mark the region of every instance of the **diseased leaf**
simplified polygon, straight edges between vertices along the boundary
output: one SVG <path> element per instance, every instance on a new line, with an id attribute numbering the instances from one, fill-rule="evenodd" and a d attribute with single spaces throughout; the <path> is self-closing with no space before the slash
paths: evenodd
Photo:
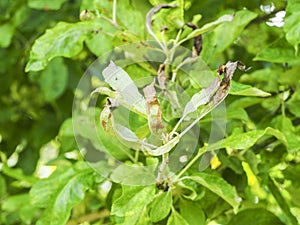
<path id="1" fill-rule="evenodd" d="M 166 192 L 161 192 L 156 196 L 155 197 L 151 205 L 150 216 L 152 222 L 157 222 L 165 218 L 169 213 L 171 209 L 172 203 L 172 193 L 170 190 Z"/>
<path id="2" fill-rule="evenodd" d="M 256 208 L 252 209 L 247 209 L 240 212 L 232 218 L 228 224 L 229 225 L 243 225 L 247 224 L 264 225 L 281 225 L 285 224 L 281 222 L 275 215 L 263 208 Z"/>
<path id="3" fill-rule="evenodd" d="M 165 144 L 159 147 L 155 148 L 145 148 L 148 153 L 149 154 L 153 156 L 159 156 L 169 152 L 177 145 L 180 140 L 180 135 L 176 134 L 176 136 L 170 140 Z"/>
<path id="4" fill-rule="evenodd" d="M 219 87 L 220 83 L 221 82 L 219 77 L 217 77 L 208 87 L 193 95 L 191 99 L 186 105 L 184 109 L 183 116 L 181 117 L 186 117 L 188 114 L 193 112 L 196 111 L 199 106 L 207 104 L 211 99 Z"/>
<path id="5" fill-rule="evenodd" d="M 210 174 L 199 172 L 195 173 L 191 176 L 183 177 L 186 179 L 190 179 L 202 185 L 219 196 L 232 206 L 235 212 L 237 212 L 241 199 L 237 194 L 237 193 L 234 187 L 227 183 L 223 178 Z"/>
<path id="6" fill-rule="evenodd" d="M 148 116 L 148 125 L 150 130 L 152 134 L 160 137 L 164 129 L 164 127 L 162 119 L 162 112 L 160 107 L 160 103 L 158 101 L 156 97 L 156 91 L 154 87 L 155 81 L 155 79 L 151 84 L 147 86 L 143 89 L 144 95 L 146 99 L 146 109 Z"/>
<path id="7" fill-rule="evenodd" d="M 147 117 L 146 106 L 146 102 L 142 95 L 139 92 L 137 88 L 132 80 L 126 72 L 120 67 L 116 65 L 111 61 L 108 67 L 105 68 L 102 73 L 106 82 L 116 91 L 117 91 L 119 95 L 117 95 L 116 101 L 133 111 L 144 116 L 145 117 Z"/>

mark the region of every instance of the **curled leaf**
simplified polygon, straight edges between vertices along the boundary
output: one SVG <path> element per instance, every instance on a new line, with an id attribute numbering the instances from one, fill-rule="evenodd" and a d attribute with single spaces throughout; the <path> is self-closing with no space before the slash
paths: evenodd
<path id="1" fill-rule="evenodd" d="M 194 41 L 192 55 L 194 57 L 200 56 L 199 55 L 202 50 L 202 34 L 198 35 L 194 37 Z M 190 22 L 186 24 L 186 25 L 190 27 L 194 30 L 195 30 L 199 27 L 194 24 Z"/>
<path id="2" fill-rule="evenodd" d="M 162 113 L 159 102 L 158 101 L 155 95 L 156 95 L 156 91 L 154 87 L 155 79 L 151 84 L 147 86 L 143 89 L 144 95 L 146 99 L 146 109 L 148 116 L 148 122 L 149 128 L 152 134 L 159 135 L 161 135 L 163 131 L 164 127 L 163 123 L 162 122 Z"/>
<path id="3" fill-rule="evenodd" d="M 154 149 L 147 148 L 147 147 L 145 148 L 149 154 L 153 156 L 157 156 L 164 155 L 164 154 L 169 152 L 177 145 L 180 140 L 180 135 L 176 133 L 175 132 L 176 136 L 170 140 L 165 144 L 161 146 Z"/>
<path id="4" fill-rule="evenodd" d="M 106 82 L 118 93 L 116 97 L 116 101 L 117 101 L 122 105 L 132 111 L 144 117 L 147 117 L 146 108 L 146 104 L 145 100 L 141 94 L 139 93 L 138 89 L 131 78 L 130 77 L 122 68 L 116 65 L 115 65 L 112 60 L 109 65 L 104 69 L 102 73 Z"/>
<path id="5" fill-rule="evenodd" d="M 148 31 L 149 34 L 156 40 L 158 40 L 155 34 L 152 29 L 152 19 L 153 15 L 162 9 L 172 8 L 177 7 L 176 5 L 160 4 L 162 5 L 157 5 L 159 6 L 154 7 L 147 13 L 146 18 L 146 27 Z"/>

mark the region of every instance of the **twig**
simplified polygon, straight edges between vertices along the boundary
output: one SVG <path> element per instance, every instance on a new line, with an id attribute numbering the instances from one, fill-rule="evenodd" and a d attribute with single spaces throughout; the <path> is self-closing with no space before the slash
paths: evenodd
<path id="1" fill-rule="evenodd" d="M 107 217 L 111 214 L 110 213 L 107 209 L 104 209 L 102 210 L 85 215 L 81 216 L 81 217 L 69 220 L 66 224 L 67 225 L 75 225 L 80 224 L 84 222 L 90 222 Z"/>

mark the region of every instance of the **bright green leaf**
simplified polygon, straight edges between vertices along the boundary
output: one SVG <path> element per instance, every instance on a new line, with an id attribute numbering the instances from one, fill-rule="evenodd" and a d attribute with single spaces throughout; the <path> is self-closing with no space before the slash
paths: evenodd
<path id="1" fill-rule="evenodd" d="M 61 5 L 68 0 L 29 0 L 28 3 L 29 7 L 36 9 L 45 9 L 56 10 L 60 9 Z"/>
<path id="2" fill-rule="evenodd" d="M 171 216 L 170 216 L 168 220 L 167 225 L 189 225 L 188 223 L 176 210 L 172 210 Z"/>
<path id="3" fill-rule="evenodd" d="M 5 48 L 9 46 L 13 37 L 15 30 L 15 28 L 13 24 L 9 23 L 4 23 L 6 24 L 0 25 L 0 37 L 1 35 L 0 42 L 0 46 L 1 48 Z"/>
<path id="4" fill-rule="evenodd" d="M 266 97 L 271 96 L 271 94 L 263 91 L 257 88 L 253 87 L 249 85 L 242 84 L 234 81 L 232 81 L 232 86 L 229 93 L 233 95 L 249 96 L 262 97 Z"/>

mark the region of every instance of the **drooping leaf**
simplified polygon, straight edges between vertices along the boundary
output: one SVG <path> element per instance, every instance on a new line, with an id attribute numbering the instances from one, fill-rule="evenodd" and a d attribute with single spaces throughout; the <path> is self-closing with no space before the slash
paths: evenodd
<path id="1" fill-rule="evenodd" d="M 256 208 L 252 209 L 247 209 L 240 212 L 232 218 L 228 224 L 229 225 L 242 225 L 247 224 L 266 225 L 281 225 L 285 224 L 281 222 L 275 215 L 263 208 Z"/>
<path id="2" fill-rule="evenodd" d="M 150 216 L 152 222 L 157 222 L 165 218 L 169 213 L 171 209 L 172 203 L 172 194 L 170 190 L 166 192 L 161 192 L 156 196 L 151 205 Z"/>
<path id="3" fill-rule="evenodd" d="M 71 212 L 72 207 L 79 203 L 84 197 L 86 190 L 92 186 L 93 180 L 93 171 L 87 164 L 83 163 L 79 163 L 72 167 L 67 169 L 65 168 L 59 169 L 59 171 L 55 172 L 48 178 L 41 180 L 34 185 L 30 192 L 31 199 L 33 204 L 40 207 L 45 207 L 45 210 L 43 216 L 36 224 L 49 224 L 54 225 L 65 224 L 69 217 Z"/>
<path id="4" fill-rule="evenodd" d="M 202 185 L 219 196 L 232 206 L 235 212 L 236 212 L 238 208 L 241 201 L 241 198 L 238 196 L 236 191 L 234 187 L 229 184 L 222 178 L 214 175 L 201 172 L 197 172 L 199 173 L 195 173 L 191 176 L 188 176 L 184 178 L 186 179 L 190 179 Z"/>

